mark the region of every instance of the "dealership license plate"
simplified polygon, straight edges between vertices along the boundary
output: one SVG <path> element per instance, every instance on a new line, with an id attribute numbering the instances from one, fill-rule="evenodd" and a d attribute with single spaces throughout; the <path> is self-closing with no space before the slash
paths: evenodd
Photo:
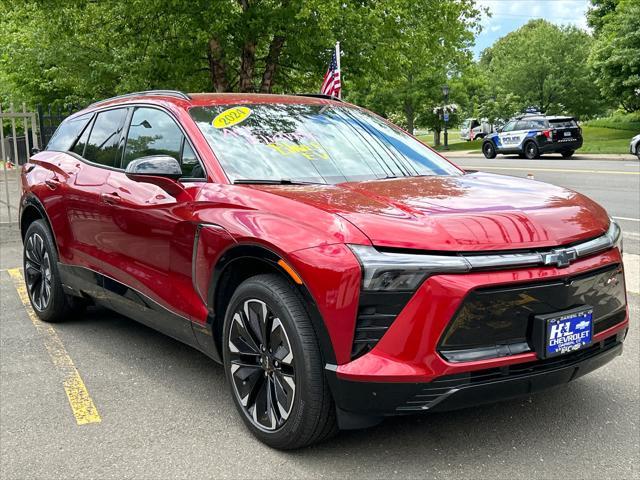
<path id="1" fill-rule="evenodd" d="M 546 329 L 545 356 L 548 357 L 569 353 L 585 347 L 591 344 L 593 332 L 593 309 L 589 308 L 579 311 L 573 311 L 546 318 Z"/>
<path id="2" fill-rule="evenodd" d="M 565 137 L 569 137 L 573 134 L 569 131 L 565 131 L 564 134 Z"/>

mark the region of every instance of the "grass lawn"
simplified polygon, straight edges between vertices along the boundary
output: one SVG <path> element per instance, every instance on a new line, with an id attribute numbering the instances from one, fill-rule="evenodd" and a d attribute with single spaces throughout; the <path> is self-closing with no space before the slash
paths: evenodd
<path id="1" fill-rule="evenodd" d="M 475 141 L 469 142 L 460 138 L 459 130 L 449 130 L 448 135 L 449 151 L 480 151 L 482 141 Z M 418 135 L 417 138 L 431 146 L 433 146 L 433 132 L 426 135 Z M 435 150 L 442 151 L 443 149 L 442 144 Z M 445 141 L 444 140 L 443 134 L 441 132 L 441 142 Z"/>
<path id="2" fill-rule="evenodd" d="M 624 154 L 629 152 L 629 143 L 631 138 L 636 134 L 640 132 L 624 129 L 609 128 L 600 126 L 592 126 L 588 124 L 582 125 L 583 137 L 584 142 L 578 153 Z M 477 141 L 467 142 L 460 139 L 458 131 L 454 131 L 449 136 L 450 151 L 475 151 L 480 152 L 482 141 Z M 433 145 L 433 134 L 424 135 L 417 137 L 428 144 Z M 442 151 L 442 145 L 436 149 Z"/>
<path id="3" fill-rule="evenodd" d="M 629 130 L 625 130 L 585 125 L 582 127 L 584 141 L 583 146 L 577 153 L 601 153 L 605 154 L 622 153 L 620 154 L 629 153 L 629 143 L 632 137 L 637 133 Z"/>

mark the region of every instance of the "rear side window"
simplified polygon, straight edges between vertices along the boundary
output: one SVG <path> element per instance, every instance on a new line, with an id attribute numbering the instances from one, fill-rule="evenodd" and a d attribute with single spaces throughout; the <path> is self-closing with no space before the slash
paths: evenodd
<path id="1" fill-rule="evenodd" d="M 84 158 L 92 162 L 107 166 L 114 167 L 119 166 L 119 143 L 126 115 L 126 109 L 115 109 L 98 113 L 90 133 L 88 141 L 84 150 Z"/>
<path id="2" fill-rule="evenodd" d="M 92 114 L 88 114 L 66 120 L 62 122 L 47 145 L 46 150 L 61 151 L 69 151 L 78 136 L 90 121 Z"/>

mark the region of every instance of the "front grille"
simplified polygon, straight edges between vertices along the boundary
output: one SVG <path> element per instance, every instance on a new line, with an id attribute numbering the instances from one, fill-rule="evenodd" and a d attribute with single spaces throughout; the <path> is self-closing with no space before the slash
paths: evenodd
<path id="1" fill-rule="evenodd" d="M 509 379 L 515 379 L 548 372 L 577 364 L 605 352 L 619 344 L 621 340 L 616 334 L 603 341 L 573 353 L 553 358 L 489 369 L 441 377 L 431 382 L 397 409 L 399 412 L 422 411 L 432 408 L 442 397 L 465 387 L 491 383 Z"/>
<path id="2" fill-rule="evenodd" d="M 450 361 L 468 361 L 505 356 L 533 350 L 531 336 L 534 316 L 559 312 L 586 305 L 593 306 L 594 333 L 598 333 L 625 320 L 626 312 L 626 300 L 623 274 L 620 265 L 614 265 L 583 274 L 549 282 L 539 282 L 509 287 L 495 287 L 475 290 L 467 295 L 442 336 L 438 349 L 441 354 Z"/>
<path id="3" fill-rule="evenodd" d="M 413 294 L 412 292 L 361 292 L 352 350 L 352 359 L 356 358 L 371 350 L 378 342 L 386 332 Z"/>

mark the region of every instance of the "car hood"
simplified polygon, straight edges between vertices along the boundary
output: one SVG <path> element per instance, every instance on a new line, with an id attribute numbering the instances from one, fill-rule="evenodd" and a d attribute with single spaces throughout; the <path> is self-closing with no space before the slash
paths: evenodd
<path id="1" fill-rule="evenodd" d="M 527 249 L 565 245 L 598 236 L 606 232 L 610 221 L 603 208 L 583 195 L 557 186 L 520 178 L 482 173 L 471 173 L 459 176 L 432 176 L 345 183 L 336 185 L 274 186 L 253 186 L 255 188 L 307 204 L 343 217 L 356 226 L 377 246 L 435 251 L 477 251 Z"/>

